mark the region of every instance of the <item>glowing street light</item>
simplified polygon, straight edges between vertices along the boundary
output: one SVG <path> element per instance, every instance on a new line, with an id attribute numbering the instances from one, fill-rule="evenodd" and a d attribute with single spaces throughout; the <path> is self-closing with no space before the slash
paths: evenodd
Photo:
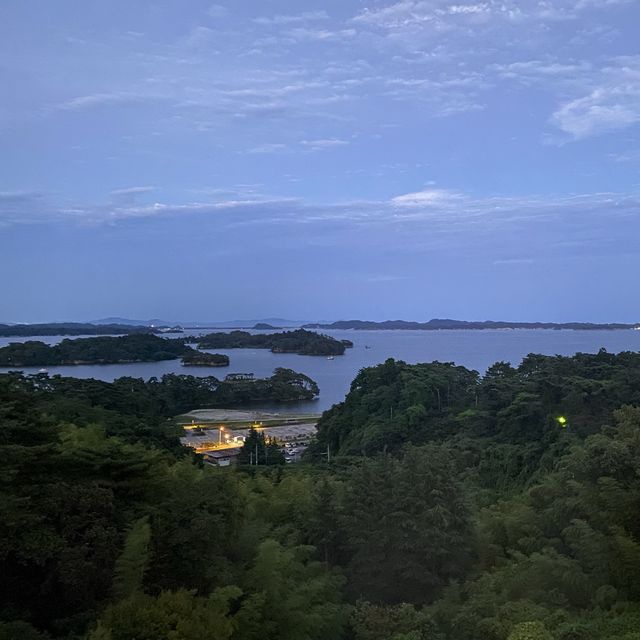
<path id="1" fill-rule="evenodd" d="M 561 428 L 566 428 L 567 424 L 567 418 L 564 416 L 558 416 L 556 419 Z"/>

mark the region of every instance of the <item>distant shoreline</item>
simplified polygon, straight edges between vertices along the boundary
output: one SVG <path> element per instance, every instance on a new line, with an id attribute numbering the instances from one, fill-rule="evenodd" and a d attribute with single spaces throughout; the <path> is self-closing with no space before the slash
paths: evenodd
<path id="1" fill-rule="evenodd" d="M 494 330 L 498 329 L 563 330 L 585 331 L 602 330 L 640 330 L 640 323 L 631 324 L 623 323 L 583 323 L 579 322 L 563 323 L 523 322 L 484 321 L 479 322 L 442 319 L 435 319 L 423 323 L 397 320 L 379 322 L 355 320 L 341 321 L 325 324 L 316 323 L 304 325 L 305 329 L 340 330 L 421 330 L 427 331 L 448 330 Z"/>
<path id="2" fill-rule="evenodd" d="M 55 323 L 12 324 L 0 323 L 0 337 L 41 337 L 62 335 L 70 337 L 91 336 L 116 336 L 134 334 L 165 334 L 182 333 L 182 327 L 164 327 L 121 324 L 113 324 L 73 323 L 65 322 Z"/>
<path id="3" fill-rule="evenodd" d="M 544 322 L 470 321 L 447 319 L 434 319 L 424 322 L 397 320 L 378 321 L 356 320 L 343 320 L 332 322 L 306 323 L 295 327 L 290 325 L 278 326 L 258 322 L 252 326 L 220 326 L 208 325 L 192 326 L 189 322 L 175 327 L 131 324 L 53 323 L 15 324 L 0 324 L 0 337 L 28 338 L 42 336 L 57 336 L 74 337 L 143 334 L 157 335 L 180 334 L 186 331 L 205 331 L 209 329 L 216 329 L 226 334 L 232 331 L 278 331 L 291 332 L 297 329 L 326 330 L 375 330 L 398 331 L 481 330 L 516 330 L 520 329 L 537 330 L 607 331 L 626 330 L 640 330 L 640 323 L 607 323 L 573 322 L 562 323 Z"/>

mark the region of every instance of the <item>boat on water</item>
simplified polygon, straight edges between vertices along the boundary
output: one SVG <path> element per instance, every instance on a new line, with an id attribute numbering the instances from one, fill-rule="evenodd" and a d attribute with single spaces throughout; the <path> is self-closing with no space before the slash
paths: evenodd
<path id="1" fill-rule="evenodd" d="M 38 374 L 47 374 L 49 373 L 47 369 L 43 368 L 42 368 L 38 370 Z"/>
<path id="2" fill-rule="evenodd" d="M 334 356 L 329 356 L 328 355 L 327 360 L 334 360 Z"/>

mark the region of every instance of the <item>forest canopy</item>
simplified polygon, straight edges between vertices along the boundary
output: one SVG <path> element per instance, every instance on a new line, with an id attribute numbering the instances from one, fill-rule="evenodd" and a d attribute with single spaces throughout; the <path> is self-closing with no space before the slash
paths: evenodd
<path id="1" fill-rule="evenodd" d="M 170 376 L 147 382 L 125 377 L 112 383 L 45 376 L 0 375 L 0 472 L 0 638 L 156 639 L 310 640 L 636 640 L 640 621 L 640 354 L 603 352 L 570 357 L 529 356 L 517 367 L 498 362 L 483 375 L 445 362 L 413 365 L 392 360 L 359 372 L 345 401 L 324 414 L 306 462 L 287 466 L 267 462 L 267 441 L 254 434 L 247 452 L 264 447 L 265 464 L 215 470 L 179 446 L 172 415 L 197 406 L 244 401 L 256 383 L 226 384 L 209 377 Z M 316 393 L 311 380 L 281 369 L 263 387 L 282 399 L 290 386 Z"/>

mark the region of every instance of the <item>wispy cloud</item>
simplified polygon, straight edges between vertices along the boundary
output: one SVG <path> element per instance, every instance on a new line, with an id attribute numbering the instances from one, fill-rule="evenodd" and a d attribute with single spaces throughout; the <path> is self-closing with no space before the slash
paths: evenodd
<path id="1" fill-rule="evenodd" d="M 366 8 L 360 13 L 354 17 L 354 21 L 365 24 L 388 29 L 403 27 L 434 21 L 433 8 L 431 2 L 410 0 L 401 0 L 403 1 L 376 9 L 372 9 Z"/>
<path id="2" fill-rule="evenodd" d="M 357 33 L 355 29 L 340 29 L 336 30 L 320 29 L 316 29 L 304 27 L 297 27 L 287 31 L 286 36 L 294 41 L 343 41 L 354 37 Z"/>
<path id="3" fill-rule="evenodd" d="M 146 206 L 141 206 L 114 208 L 107 209 L 108 220 L 115 220 L 135 218 L 154 218 L 160 216 L 204 215 L 232 211 L 261 211 L 267 208 L 271 209 L 275 206 L 281 206 L 296 201 L 292 199 L 279 198 L 281 199 L 259 199 L 225 200 L 214 202 L 196 202 L 181 204 L 156 203 Z"/>
<path id="4" fill-rule="evenodd" d="M 630 0 L 556 0 L 552 2 L 536 0 L 489 0 L 482 2 L 452 3 L 448 0 L 403 0 L 375 9 L 366 8 L 354 17 L 353 21 L 383 29 L 394 30 L 421 27 L 438 28 L 455 27 L 461 19 L 471 21 L 477 24 L 479 19 L 483 22 L 498 20 L 513 23 L 519 23 L 531 21 L 543 21 L 574 20 L 584 11 L 605 9 L 618 4 L 625 4 Z"/>
<path id="5" fill-rule="evenodd" d="M 336 138 L 327 138 L 329 139 L 303 140 L 300 143 L 303 147 L 310 151 L 322 151 L 348 145 L 350 141 Z"/>
<path id="6" fill-rule="evenodd" d="M 608 154 L 608 159 L 614 162 L 621 163 L 640 163 L 640 149 L 635 149 L 631 150 L 627 150 Z"/>
<path id="7" fill-rule="evenodd" d="M 401 207 L 417 207 L 422 208 L 451 206 L 457 203 L 459 204 L 463 197 L 460 193 L 453 191 L 441 189 L 429 189 L 400 195 L 392 198 L 391 203 L 396 206 Z"/>
<path id="8" fill-rule="evenodd" d="M 167 51 L 141 56 L 137 74 L 135 55 L 130 70 L 132 77 L 127 86 L 104 86 L 104 90 L 73 96 L 58 103 L 53 112 L 124 108 L 134 104 L 147 105 L 162 125 L 176 122 L 197 132 L 219 131 L 225 120 L 290 122 L 293 118 L 306 119 L 306 139 L 311 140 L 313 124 L 320 119 L 360 120 L 355 106 L 345 110 L 344 105 L 375 105 L 391 100 L 399 104 L 415 105 L 418 100 L 423 119 L 458 117 L 485 109 L 493 96 L 511 82 L 553 94 L 557 105 L 538 117 L 541 130 L 549 123 L 575 141 L 602 132 L 618 130 L 637 121 L 637 81 L 630 76 L 617 78 L 593 61 L 552 55 L 524 58 L 517 52 L 531 50 L 533 44 L 527 40 L 532 19 L 547 24 L 541 32 L 553 32 L 558 16 L 574 16 L 615 6 L 606 2 L 563 0 L 557 2 L 494 0 L 455 3 L 443 0 L 401 0 L 352 13 L 351 18 L 337 19 L 322 9 L 255 17 L 246 28 L 196 25 Z M 287 47 L 326 47 L 327 64 L 321 65 L 316 54 L 297 65 L 287 53 Z M 232 70 L 211 72 L 210 60 L 227 46 L 237 53 Z M 216 3 L 208 12 L 224 21 L 233 17 L 226 7 Z M 249 146 L 259 154 L 279 150 L 255 141 Z M 372 65 L 378 46 L 386 56 Z M 468 58 L 470 37 L 474 43 L 474 58 Z M 256 50 L 255 56 L 240 58 L 251 48 Z"/>
<path id="9" fill-rule="evenodd" d="M 116 196 L 134 195 L 148 193 L 153 191 L 155 187 L 149 186 L 136 186 L 132 187 L 112 190 L 109 195 Z"/>
<path id="10" fill-rule="evenodd" d="M 579 80 L 592 71 L 593 65 L 587 61 L 571 62 L 561 62 L 551 58 L 542 60 L 538 59 L 514 62 L 507 64 L 495 64 L 490 68 L 502 77 L 519 81 L 529 84 L 533 81 L 537 81 L 545 83 L 558 79 L 575 82 Z"/>
<path id="11" fill-rule="evenodd" d="M 10 223 L 40 223 L 87 226 L 104 225 L 127 228 L 133 224 L 139 232 L 175 229 L 197 229 L 197 233 L 210 233 L 221 239 L 225 234 L 258 233 L 275 249 L 299 245 L 302 238 L 313 237 L 314 246 L 366 250 L 434 255 L 458 252 L 462 256 L 480 252 L 496 267 L 526 265 L 549 256 L 593 260 L 594 256 L 605 254 L 615 255 L 636 251 L 635 240 L 640 233 L 640 194 L 593 193 L 570 197 L 531 196 L 527 197 L 477 197 L 451 190 L 432 189 L 392 197 L 387 200 L 319 203 L 307 200 L 261 195 L 213 198 L 196 201 L 116 204 L 36 207 L 32 213 Z M 399 276 L 392 271 L 387 273 L 373 270 L 373 281 L 383 282 Z"/>
<path id="12" fill-rule="evenodd" d="M 265 144 L 259 145 L 248 150 L 248 153 L 255 154 L 268 154 L 282 152 L 288 149 L 287 145 L 280 143 L 269 143 Z"/>
<path id="13" fill-rule="evenodd" d="M 523 15 L 521 3 L 488 1 L 484 2 L 453 3 L 442 0 L 403 0 L 377 9 L 365 9 L 354 17 L 354 22 L 386 30 L 397 30 L 423 28 L 440 30 L 445 29 L 456 28 L 469 22 L 475 24 L 486 22 L 493 19 L 515 20 Z"/>
<path id="14" fill-rule="evenodd" d="M 275 226 L 316 225 L 319 233 L 344 230 L 344 225 L 384 228 L 395 233 L 403 231 L 419 240 L 423 233 L 467 237 L 471 234 L 478 238 L 495 233 L 523 233 L 525 228 L 535 229 L 532 233 L 548 234 L 547 225 L 563 223 L 572 240 L 580 240 L 578 230 L 583 229 L 595 234 L 588 242 L 596 241 L 599 235 L 619 234 L 624 225 L 640 225 L 640 194 L 592 193 L 562 197 L 540 196 L 518 197 L 476 197 L 453 190 L 433 188 L 394 196 L 387 200 L 316 203 L 295 198 L 260 194 L 256 188 L 233 187 L 226 189 L 201 189 L 201 194 L 210 193 L 209 197 L 197 201 L 171 202 L 158 201 L 142 205 L 132 201 L 111 201 L 104 204 L 55 203 L 53 198 L 34 193 L 0 193 L 0 219 L 6 224 L 32 223 L 81 224 L 118 223 L 136 219 L 164 219 L 197 216 L 199 220 L 213 218 L 220 227 L 242 224 Z M 560 239 L 567 240 L 566 232 Z"/>
<path id="15" fill-rule="evenodd" d="M 62 110 L 79 110 L 102 106 L 106 106 L 138 102 L 142 101 L 142 97 L 138 95 L 125 93 L 97 93 L 95 94 L 79 96 L 59 104 L 56 107 Z"/>
<path id="16" fill-rule="evenodd" d="M 259 17 L 252 19 L 256 24 L 265 25 L 287 25 L 317 21 L 327 20 L 329 16 L 324 10 L 319 10 L 315 11 L 308 11 L 297 14 L 283 14 L 266 17 Z"/>
<path id="17" fill-rule="evenodd" d="M 441 74 L 437 77 L 396 77 L 385 79 L 386 88 L 384 95 L 399 101 L 420 100 L 428 110 L 429 114 L 435 117 L 445 117 L 461 113 L 480 110 L 484 108 L 484 94 L 491 86 L 491 81 L 482 73 L 475 71 L 464 71 L 460 73 L 448 74 Z"/>

